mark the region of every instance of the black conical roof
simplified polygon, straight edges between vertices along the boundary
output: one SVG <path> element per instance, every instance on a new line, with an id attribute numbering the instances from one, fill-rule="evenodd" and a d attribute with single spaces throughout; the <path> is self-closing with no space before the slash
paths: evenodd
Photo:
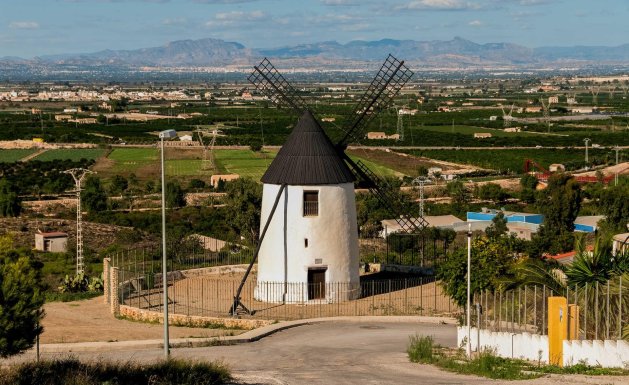
<path id="1" fill-rule="evenodd" d="M 350 183 L 354 181 L 354 176 L 338 153 L 333 144 L 314 117 L 310 112 L 305 111 L 273 161 L 261 179 L 264 184 L 316 185 Z"/>

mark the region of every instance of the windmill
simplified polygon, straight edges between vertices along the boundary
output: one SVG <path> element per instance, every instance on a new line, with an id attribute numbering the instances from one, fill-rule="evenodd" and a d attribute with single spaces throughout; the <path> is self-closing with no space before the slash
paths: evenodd
<path id="1" fill-rule="evenodd" d="M 511 122 L 514 120 L 512 116 L 515 106 L 515 104 L 512 104 L 508 114 L 506 113 L 504 108 L 501 105 L 501 109 L 503 114 L 503 128 L 508 128 L 511 126 Z"/>
<path id="2" fill-rule="evenodd" d="M 213 170 L 215 167 L 214 152 L 213 154 L 214 147 L 218 133 L 217 128 L 211 131 L 212 136 L 210 142 L 206 144 L 204 140 L 204 136 L 208 131 L 197 128 L 196 132 L 197 134 L 198 140 L 203 149 L 203 154 L 202 169 L 207 170 Z"/>
<path id="3" fill-rule="evenodd" d="M 357 224 L 354 189 L 354 182 L 369 190 L 397 221 L 404 232 L 415 233 L 422 232 L 428 223 L 422 218 L 410 219 L 408 204 L 360 161 L 353 161 L 346 152 L 348 144 L 358 138 L 362 138 L 367 127 L 380 112 L 386 109 L 413 74 L 403 63 L 390 54 L 349 116 L 340 139 L 334 143 L 321 127 L 319 122 L 297 91 L 266 58 L 254 70 L 248 79 L 265 96 L 279 107 L 288 108 L 300 116 L 299 121 L 262 178 L 263 186 L 263 200 L 261 214 L 261 234 L 251 262 L 241 282 L 229 312 L 233 315 L 250 312 L 241 301 L 240 294 L 254 263 L 258 260 L 258 282 L 254 296 L 259 300 L 270 302 L 302 302 L 312 299 L 329 300 L 326 284 L 330 282 L 343 283 L 348 290 L 340 295 L 336 293 L 335 298 L 341 300 L 355 299 L 359 293 Z M 265 288 L 264 281 L 284 282 L 284 290 L 278 292 Z M 294 283 L 307 284 L 307 293 L 287 287 Z M 268 233 L 271 242 L 264 242 Z M 281 214 L 275 217 L 278 207 Z"/>

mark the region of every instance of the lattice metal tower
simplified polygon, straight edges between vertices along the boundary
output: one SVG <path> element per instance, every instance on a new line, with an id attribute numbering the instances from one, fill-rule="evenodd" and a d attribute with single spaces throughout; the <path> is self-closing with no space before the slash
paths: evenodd
<path id="1" fill-rule="evenodd" d="M 196 131 L 198 138 L 199 143 L 203 149 L 203 154 L 202 169 L 207 170 L 212 170 L 215 168 L 214 155 L 213 151 L 216 140 L 218 133 L 217 129 L 212 130 L 211 133 L 212 135 L 211 140 L 207 145 L 204 141 L 204 137 L 208 130 L 198 129 Z"/>
<path id="2" fill-rule="evenodd" d="M 398 139 L 399 141 L 403 141 L 404 139 L 404 133 L 403 116 L 398 109 L 397 118 L 397 129 Z"/>
<path id="3" fill-rule="evenodd" d="M 89 174 L 94 174 L 95 172 L 87 169 L 79 168 L 75 168 L 64 171 L 63 173 L 69 174 L 73 177 L 76 186 L 77 202 L 77 216 L 76 223 L 77 221 L 76 244 L 76 275 L 84 273 L 83 245 L 82 232 L 82 220 L 81 197 L 81 184 L 85 176 Z"/>
<path id="4" fill-rule="evenodd" d="M 551 103 L 550 101 L 546 102 L 545 102 L 544 98 L 541 98 L 540 101 L 542 105 L 543 115 L 545 123 L 546 123 L 548 132 L 550 132 L 550 109 Z"/>

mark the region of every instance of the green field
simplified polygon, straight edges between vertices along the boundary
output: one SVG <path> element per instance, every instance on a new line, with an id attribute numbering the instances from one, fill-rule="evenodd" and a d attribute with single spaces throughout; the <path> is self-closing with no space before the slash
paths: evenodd
<path id="1" fill-rule="evenodd" d="M 78 161 L 82 159 L 95 160 L 103 156 L 106 150 L 102 149 L 56 149 L 54 150 L 49 150 L 41 154 L 34 158 L 34 160 L 44 161 L 65 160 Z"/>
<path id="2" fill-rule="evenodd" d="M 259 180 L 266 170 L 277 153 L 270 151 L 266 151 L 259 153 L 254 152 L 250 150 L 214 150 L 218 173 L 234 174 Z"/>
<path id="3" fill-rule="evenodd" d="M 545 134 L 538 134 L 527 132 L 516 132 L 518 133 L 505 132 L 501 129 L 494 129 L 481 127 L 462 125 L 455 125 L 453 126 L 421 126 L 421 129 L 434 132 L 447 133 L 455 133 L 464 134 L 472 136 L 476 133 L 491 133 L 493 137 L 507 137 L 512 138 L 526 136 L 542 136 Z"/>
<path id="4" fill-rule="evenodd" d="M 506 170 L 518 173 L 523 172 L 524 163 L 528 158 L 546 168 L 551 164 L 556 163 L 560 163 L 567 166 L 572 165 L 582 166 L 584 162 L 584 150 L 578 149 L 514 149 L 500 150 L 496 149 L 478 150 L 461 149 L 457 150 L 417 150 L 403 151 L 413 155 L 451 162 L 472 165 L 488 169 L 501 170 Z M 610 153 L 608 150 L 596 149 L 590 149 L 589 154 L 590 161 L 606 159 Z"/>
<path id="5" fill-rule="evenodd" d="M 0 152 L 0 162 L 5 163 L 10 163 L 18 161 L 23 158 L 37 151 L 36 149 L 2 149 Z"/>
<path id="6" fill-rule="evenodd" d="M 127 174 L 128 173 L 136 173 L 139 168 L 155 163 L 159 162 L 159 151 L 154 148 L 116 148 L 109 154 L 108 159 L 114 161 L 114 163 L 109 171 L 113 173 Z"/>
<path id="7" fill-rule="evenodd" d="M 355 161 L 361 161 L 373 172 L 378 176 L 382 178 L 388 178 L 403 177 L 405 174 L 402 173 L 375 162 L 367 159 L 363 157 L 354 156 L 350 156 L 351 159 Z"/>

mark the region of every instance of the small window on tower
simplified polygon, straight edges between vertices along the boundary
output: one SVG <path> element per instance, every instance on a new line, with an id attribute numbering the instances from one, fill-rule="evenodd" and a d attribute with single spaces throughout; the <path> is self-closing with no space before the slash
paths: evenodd
<path id="1" fill-rule="evenodd" d="M 318 191 L 304 191 L 303 208 L 303 216 L 318 216 Z"/>
<path id="2" fill-rule="evenodd" d="M 304 245 L 306 249 L 308 246 L 308 238 L 305 238 L 304 241 Z"/>

